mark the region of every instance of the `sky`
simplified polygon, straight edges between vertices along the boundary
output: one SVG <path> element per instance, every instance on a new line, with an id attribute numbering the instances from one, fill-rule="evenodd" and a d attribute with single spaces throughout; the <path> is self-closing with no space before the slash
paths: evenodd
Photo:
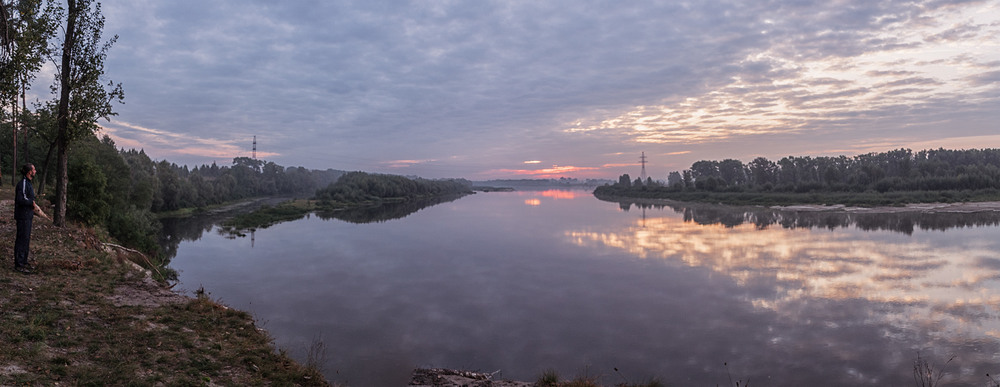
<path id="1" fill-rule="evenodd" d="M 125 103 L 114 107 L 118 115 L 98 123 L 120 148 L 144 150 L 151 158 L 193 167 L 205 164 L 231 165 L 233 157 L 252 157 L 255 136 L 257 158 L 287 166 L 398 174 L 431 178 L 505 179 L 570 177 L 617 179 L 620 174 L 641 175 L 641 154 L 646 155 L 646 174 L 659 181 L 699 160 L 712 160 L 851 155 L 896 150 L 1000 148 L 1000 1 L 954 0 L 914 1 L 763 0 L 633 1 L 559 0 L 543 1 L 409 1 L 104 0 L 105 36 L 119 35 L 106 60 L 106 79 L 124 84 Z"/>

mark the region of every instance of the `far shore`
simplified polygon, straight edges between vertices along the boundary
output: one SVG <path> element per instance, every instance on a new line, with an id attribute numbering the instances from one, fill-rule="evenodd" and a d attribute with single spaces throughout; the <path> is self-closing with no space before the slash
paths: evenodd
<path id="1" fill-rule="evenodd" d="M 810 204 L 765 206 L 767 208 L 782 211 L 805 212 L 832 212 L 855 213 L 869 213 L 873 214 L 884 213 L 965 213 L 1000 212 L 1000 201 L 984 201 L 978 202 L 934 203 L 912 203 L 901 206 L 877 206 L 871 207 L 847 206 L 842 204 L 832 205 Z M 688 202 L 669 199 L 639 198 L 619 197 L 607 198 L 607 200 L 641 204 L 664 205 L 713 205 L 709 203 L 697 202 Z M 726 205 L 734 207 L 765 207 L 763 206 L 731 205 Z"/>

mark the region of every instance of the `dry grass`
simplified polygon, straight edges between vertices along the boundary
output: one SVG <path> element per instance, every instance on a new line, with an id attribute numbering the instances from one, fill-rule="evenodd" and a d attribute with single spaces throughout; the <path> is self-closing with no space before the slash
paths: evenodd
<path id="1" fill-rule="evenodd" d="M 546 370 L 539 376 L 534 385 L 541 387 L 602 387 L 600 382 L 601 376 L 590 375 L 589 371 L 583 374 L 574 378 L 574 379 L 562 381 L 556 371 L 552 370 Z M 614 372 L 625 381 L 620 383 L 614 384 L 615 387 L 660 387 L 664 385 L 657 379 L 653 379 L 640 383 L 632 383 L 627 381 L 615 367 Z"/>
<path id="2" fill-rule="evenodd" d="M 297 364 L 282 351 L 275 351 L 271 338 L 256 326 L 248 313 L 228 308 L 206 297 L 190 298 L 172 293 L 132 266 L 114 258 L 105 251 L 99 237 L 93 231 L 72 227 L 56 228 L 43 219 L 35 220 L 30 254 L 37 269 L 36 274 L 26 275 L 12 271 L 14 229 L 11 200 L 4 200 L 0 204 L 0 253 L 5 259 L 0 268 L 0 357 L 0 385 L 161 385 L 165 386 L 216 385 L 329 385 L 317 370 Z M 0 197 L 11 197 L 10 187 L 0 190 Z"/>

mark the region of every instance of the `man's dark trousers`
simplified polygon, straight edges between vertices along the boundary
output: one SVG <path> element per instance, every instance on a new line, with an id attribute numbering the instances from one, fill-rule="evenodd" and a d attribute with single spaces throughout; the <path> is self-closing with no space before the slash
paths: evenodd
<path id="1" fill-rule="evenodd" d="M 32 217 L 28 217 L 23 219 L 16 219 L 16 235 L 14 248 L 15 268 L 28 267 L 28 256 L 32 223 Z"/>

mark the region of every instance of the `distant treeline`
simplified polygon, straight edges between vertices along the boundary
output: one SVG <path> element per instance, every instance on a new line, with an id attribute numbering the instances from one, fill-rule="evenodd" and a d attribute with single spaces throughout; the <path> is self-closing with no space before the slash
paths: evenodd
<path id="1" fill-rule="evenodd" d="M 309 170 L 300 167 L 286 168 L 271 162 L 242 157 L 235 158 L 231 166 L 205 165 L 191 169 L 165 161 L 153 161 L 143 151 L 119 149 L 109 137 L 85 136 L 74 143 L 68 166 L 69 181 L 67 214 L 68 218 L 87 225 L 105 228 L 109 234 L 120 242 L 147 252 L 157 252 L 156 236 L 160 226 L 155 213 L 187 208 L 195 208 L 253 197 L 277 195 L 312 195 L 316 189 L 328 185 L 345 173 L 337 170 Z M 49 187 L 55 182 L 47 152 L 31 152 L 31 161 L 36 164 L 39 174 L 34 181 L 36 189 L 44 198 L 53 193 Z"/>
<path id="2" fill-rule="evenodd" d="M 165 161 L 153 161 L 141 150 L 118 149 L 113 141 L 107 136 L 100 140 L 94 135 L 76 141 L 69 161 L 68 218 L 88 225 L 101 227 L 121 243 L 152 253 L 158 252 L 159 246 L 156 239 L 161 225 L 155 214 L 188 208 L 200 208 L 248 198 L 282 195 L 315 198 L 321 210 L 350 205 L 366 205 L 458 194 L 472 193 L 468 182 L 461 180 L 434 180 L 334 170 L 311 170 L 301 167 L 283 167 L 272 162 L 237 156 L 229 166 L 203 165 L 192 169 Z M 44 166 L 47 160 L 42 158 L 37 165 L 41 175 L 34 181 L 38 191 L 47 195 L 46 183 L 51 184 L 54 178 Z"/>
<path id="3" fill-rule="evenodd" d="M 628 174 L 622 175 L 616 183 L 599 187 L 594 193 L 600 196 L 659 197 L 689 200 L 704 198 L 715 201 L 724 201 L 728 198 L 736 198 L 743 203 L 748 203 L 765 196 L 780 198 L 780 202 L 799 201 L 809 197 L 800 194 L 812 194 L 812 202 L 842 201 L 859 198 L 870 204 L 897 204 L 908 201 L 946 201 L 973 200 L 1000 195 L 1000 149 L 945 150 L 941 149 L 920 151 L 915 153 L 907 148 L 880 153 L 871 153 L 850 157 L 809 157 L 787 156 L 775 162 L 761 156 L 746 164 L 734 159 L 718 161 L 697 161 L 687 170 L 669 173 L 666 182 L 637 179 L 633 182 Z"/>
<path id="4" fill-rule="evenodd" d="M 431 180 L 419 178 L 409 178 L 396 175 L 374 174 L 362 172 L 350 172 L 340 177 L 336 183 L 316 191 L 314 199 L 318 201 L 321 207 L 344 205 L 371 204 L 380 204 L 384 202 L 398 202 L 426 198 L 431 198 L 449 195 L 458 195 L 472 193 L 470 186 L 466 180 Z"/>

